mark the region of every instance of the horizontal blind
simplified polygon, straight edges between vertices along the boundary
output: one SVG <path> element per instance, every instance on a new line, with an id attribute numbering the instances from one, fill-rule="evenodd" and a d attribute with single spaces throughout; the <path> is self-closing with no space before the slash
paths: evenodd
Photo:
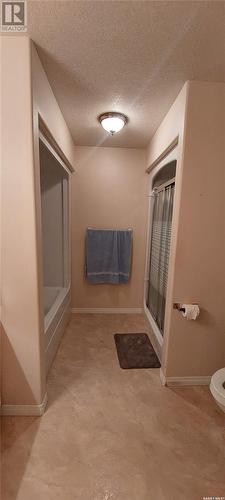
<path id="1" fill-rule="evenodd" d="M 150 269 L 149 292 L 149 307 L 155 320 L 157 318 L 158 304 L 158 283 L 160 260 L 161 234 L 161 229 L 162 207 L 163 207 L 162 200 L 164 195 L 163 191 L 162 191 L 154 195 L 154 200 L 153 215 L 152 226 L 151 249 Z"/>
<path id="2" fill-rule="evenodd" d="M 152 232 L 150 254 L 149 285 L 148 306 L 161 331 L 163 331 L 164 324 L 165 308 L 168 274 L 170 248 L 172 217 L 173 205 L 174 187 L 174 183 L 157 192 L 154 196 L 154 201 L 152 227 Z"/>

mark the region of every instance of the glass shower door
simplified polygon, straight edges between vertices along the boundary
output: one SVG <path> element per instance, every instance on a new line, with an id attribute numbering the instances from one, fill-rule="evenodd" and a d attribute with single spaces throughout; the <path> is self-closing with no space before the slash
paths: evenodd
<path id="1" fill-rule="evenodd" d="M 172 222 L 173 204 L 175 183 L 174 181 L 154 189 L 153 194 L 153 208 L 152 227 L 150 253 L 149 280 L 149 285 L 147 301 L 147 306 L 150 311 L 160 330 L 163 336 L 165 312 L 167 285 L 169 261 Z"/>
<path id="2" fill-rule="evenodd" d="M 44 140 L 40 138 L 40 169 L 41 191 L 42 229 L 43 256 L 44 300 L 44 314 L 47 315 L 53 306 L 66 292 L 69 282 L 69 248 L 68 219 L 69 215 L 68 208 L 68 190 L 69 176 L 60 159 Z"/>

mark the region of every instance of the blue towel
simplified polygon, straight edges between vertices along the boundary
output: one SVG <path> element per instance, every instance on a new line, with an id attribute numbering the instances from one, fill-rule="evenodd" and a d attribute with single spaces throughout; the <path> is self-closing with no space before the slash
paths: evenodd
<path id="1" fill-rule="evenodd" d="M 94 284 L 103 283 L 117 284 L 122 283 L 127 283 L 129 279 L 131 266 L 132 244 L 132 230 L 111 230 L 87 229 L 86 246 L 86 274 L 88 281 Z"/>

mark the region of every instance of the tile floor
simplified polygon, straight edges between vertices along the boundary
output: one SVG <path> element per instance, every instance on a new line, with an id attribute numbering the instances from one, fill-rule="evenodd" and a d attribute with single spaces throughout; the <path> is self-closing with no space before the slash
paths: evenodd
<path id="1" fill-rule="evenodd" d="M 3 444 L 3 500 L 197 500 L 210 496 L 225 496 L 225 418 L 213 401 L 207 387 L 165 388 L 160 383 L 158 369 L 138 370 L 123 370 L 119 367 L 114 344 L 113 333 L 148 331 L 146 320 L 140 315 L 74 315 L 68 327 L 53 365 L 48 381 L 49 404 L 43 418 L 23 417 L 6 417 L 2 418 Z"/>

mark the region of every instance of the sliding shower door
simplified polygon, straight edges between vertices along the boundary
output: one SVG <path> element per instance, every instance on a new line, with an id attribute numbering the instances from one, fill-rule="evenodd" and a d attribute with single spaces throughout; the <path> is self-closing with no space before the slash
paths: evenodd
<path id="1" fill-rule="evenodd" d="M 150 311 L 163 336 L 166 298 L 170 248 L 173 205 L 175 183 L 174 179 L 158 187 L 153 190 L 153 208 L 150 253 L 149 278 L 149 284 L 147 302 L 147 306 Z"/>
<path id="2" fill-rule="evenodd" d="M 44 138 L 40 138 L 39 148 L 40 154 L 40 169 L 41 191 L 42 232 L 43 253 L 44 305 L 44 314 L 47 315 L 56 301 L 58 302 L 66 294 L 69 283 L 69 235 L 68 220 L 69 216 L 68 197 L 69 175 L 63 165 L 62 161 L 57 154 Z"/>

